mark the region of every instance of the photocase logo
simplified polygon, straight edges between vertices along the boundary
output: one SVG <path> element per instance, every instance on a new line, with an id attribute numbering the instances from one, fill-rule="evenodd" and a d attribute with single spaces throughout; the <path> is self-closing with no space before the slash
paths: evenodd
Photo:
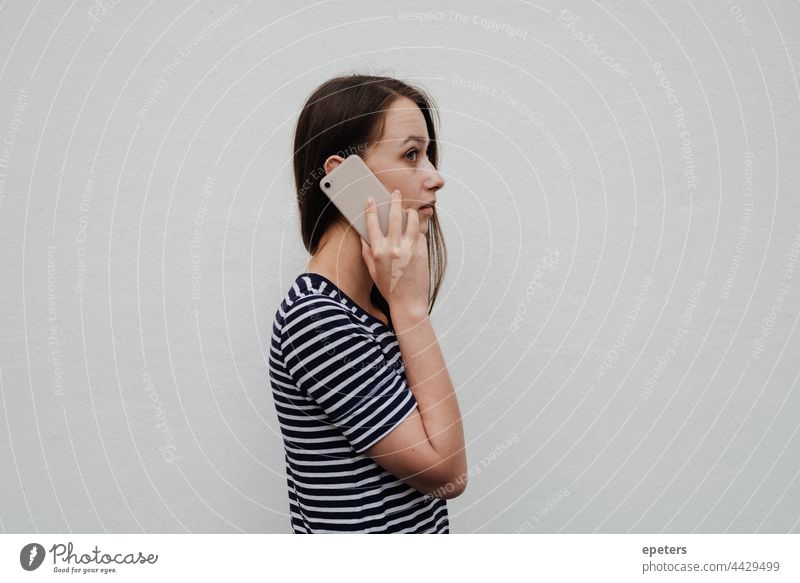
<path id="1" fill-rule="evenodd" d="M 23 547 L 20 553 L 20 563 L 23 569 L 27 571 L 32 571 L 38 568 L 44 560 L 46 552 L 43 546 L 37 543 L 29 543 Z"/>

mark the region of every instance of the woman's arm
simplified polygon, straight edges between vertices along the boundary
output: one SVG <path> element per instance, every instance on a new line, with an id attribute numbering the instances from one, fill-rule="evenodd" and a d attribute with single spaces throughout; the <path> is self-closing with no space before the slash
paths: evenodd
<path id="1" fill-rule="evenodd" d="M 408 219 L 405 233 L 401 233 L 402 219 L 400 192 L 395 190 L 392 197 L 389 219 L 388 236 L 384 236 L 379 224 L 375 204 L 367 201 L 366 216 L 370 245 L 362 239 L 362 256 L 383 297 L 387 299 L 404 363 L 407 384 L 417 403 L 417 407 L 389 433 L 365 451 L 377 463 L 414 488 L 441 498 L 450 498 L 460 495 L 466 486 L 467 466 L 461 417 L 451 381 L 432 326 L 427 315 L 429 282 L 429 267 L 426 236 L 420 232 L 417 213 L 412 209 L 405 210 Z"/>
<path id="2" fill-rule="evenodd" d="M 365 452 L 379 464 L 417 489 L 441 498 L 452 498 L 462 493 L 467 483 L 467 462 L 461 417 L 454 389 L 432 325 L 426 313 L 409 309 L 397 309 L 391 314 L 405 367 L 406 380 L 418 404 L 418 409 L 389 434 Z"/>

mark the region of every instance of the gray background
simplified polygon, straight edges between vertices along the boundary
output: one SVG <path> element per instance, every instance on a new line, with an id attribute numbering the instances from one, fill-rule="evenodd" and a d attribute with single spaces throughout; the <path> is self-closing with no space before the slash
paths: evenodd
<path id="1" fill-rule="evenodd" d="M 305 263 L 292 191 L 291 144 L 295 120 L 307 94 L 328 77 L 353 72 L 393 75 L 425 87 L 441 106 L 444 188 L 437 198 L 450 254 L 448 279 L 432 319 L 459 395 L 469 449 L 470 481 L 466 494 L 449 502 L 452 532 L 800 533 L 800 419 L 798 307 L 800 296 L 800 87 L 799 5 L 787 2 L 520 2 L 484 3 L 250 2 L 117 3 L 100 1 L 5 3 L 0 13 L 0 239 L 2 250 L 0 386 L 0 527 L 3 532 L 290 532 L 282 444 L 267 376 L 267 348 L 276 306 Z"/>

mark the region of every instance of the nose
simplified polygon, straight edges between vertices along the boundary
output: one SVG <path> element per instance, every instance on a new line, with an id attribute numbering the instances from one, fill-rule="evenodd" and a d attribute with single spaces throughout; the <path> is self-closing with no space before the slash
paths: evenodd
<path id="1" fill-rule="evenodd" d="M 428 176 L 426 180 L 426 187 L 430 190 L 439 190 L 444 187 L 445 183 L 445 179 L 443 177 L 433 165 L 429 160 L 428 162 L 429 168 L 429 172 Z"/>

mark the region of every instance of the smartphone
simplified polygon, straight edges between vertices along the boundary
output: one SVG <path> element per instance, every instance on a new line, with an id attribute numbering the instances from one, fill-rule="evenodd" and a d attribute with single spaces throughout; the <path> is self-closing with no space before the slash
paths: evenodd
<path id="1" fill-rule="evenodd" d="M 319 181 L 321 189 L 366 242 L 370 244 L 366 222 L 366 198 L 371 197 L 375 200 L 381 230 L 384 236 L 388 236 L 389 215 L 391 199 L 391 194 L 369 168 L 362 158 L 355 154 L 351 154 L 333 170 Z M 406 231 L 407 217 L 403 211 L 402 226 L 402 232 Z"/>

